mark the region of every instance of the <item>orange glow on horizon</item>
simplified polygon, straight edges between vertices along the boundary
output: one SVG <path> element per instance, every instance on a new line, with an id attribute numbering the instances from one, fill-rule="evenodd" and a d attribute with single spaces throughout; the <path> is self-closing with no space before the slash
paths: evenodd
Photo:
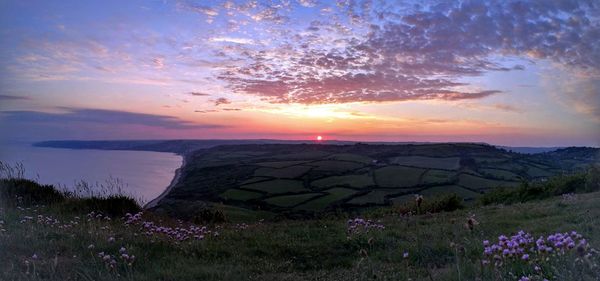
<path id="1" fill-rule="evenodd" d="M 321 137 L 320 135 L 316 137 L 317 141 L 322 141 L 323 137 L 322 139 L 322 135 Z"/>

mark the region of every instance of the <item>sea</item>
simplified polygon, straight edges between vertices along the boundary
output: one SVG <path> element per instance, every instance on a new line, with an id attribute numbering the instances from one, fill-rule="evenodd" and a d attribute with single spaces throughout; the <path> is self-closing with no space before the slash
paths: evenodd
<path id="1" fill-rule="evenodd" d="M 170 184 L 177 170 L 182 164 L 182 157 L 173 153 L 138 151 L 106 150 L 71 149 L 36 147 L 26 143 L 12 143 L 8 144 L 0 144 L 0 161 L 11 166 L 22 165 L 25 178 L 31 179 L 43 184 L 51 184 L 67 190 L 81 190 L 82 183 L 90 190 L 97 194 L 120 191 L 122 193 L 133 197 L 141 203 L 146 203 L 159 196 Z"/>

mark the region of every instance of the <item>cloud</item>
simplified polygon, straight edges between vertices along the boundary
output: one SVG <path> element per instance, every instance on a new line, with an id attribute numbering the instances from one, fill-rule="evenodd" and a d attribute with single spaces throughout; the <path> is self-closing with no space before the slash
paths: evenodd
<path id="1" fill-rule="evenodd" d="M 478 110 L 483 111 L 500 111 L 512 113 L 523 113 L 523 109 L 520 108 L 509 104 L 499 103 L 495 103 L 490 105 L 474 103 L 463 103 L 459 105 L 459 106 L 470 109 Z"/>
<path id="2" fill-rule="evenodd" d="M 546 59 L 571 67 L 600 71 L 600 27 L 598 5 L 587 1 L 542 1 L 525 3 L 520 1 L 488 1 L 434 2 L 428 5 L 403 5 L 394 1 L 381 5 L 373 5 L 368 1 L 339 1 L 337 16 L 346 18 L 337 20 L 324 19 L 312 22 L 304 31 L 290 33 L 290 29 L 279 30 L 276 25 L 269 31 L 281 36 L 280 43 L 260 49 L 252 48 L 231 49 L 223 55 L 242 59 L 243 64 L 229 67 L 218 75 L 234 92 L 258 96 L 271 103 L 295 103 L 308 104 L 421 100 L 435 99 L 453 101 L 484 98 L 501 91 L 494 89 L 472 92 L 462 90 L 468 85 L 462 82 L 464 77 L 479 76 L 492 71 L 520 71 L 526 69 L 522 64 L 510 65 L 498 57 L 515 57 L 532 61 Z"/>
<path id="3" fill-rule="evenodd" d="M 110 125 L 115 125 L 119 126 L 126 125 L 139 125 L 169 129 L 196 129 L 219 128 L 223 127 L 222 125 L 210 124 L 201 124 L 183 120 L 170 116 L 129 112 L 112 110 L 94 109 L 62 108 L 66 112 L 54 113 L 35 111 L 0 111 L 0 118 L 8 123 L 46 124 L 59 124 L 63 125 L 80 123 Z"/>
<path id="4" fill-rule="evenodd" d="M 8 95 L 0 94 L 0 100 L 30 100 L 31 98 L 23 96 Z"/>
<path id="5" fill-rule="evenodd" d="M 226 111 L 242 111 L 242 109 L 240 108 L 224 108 L 221 110 Z"/>
<path id="6" fill-rule="evenodd" d="M 200 92 L 190 92 L 189 95 L 196 96 L 209 96 L 211 95 L 206 93 Z"/>
<path id="7" fill-rule="evenodd" d="M 248 44 L 252 45 L 256 44 L 254 40 L 245 38 L 227 37 L 212 37 L 214 38 L 210 38 L 209 41 L 214 42 L 237 43 L 235 44 Z"/>
<path id="8" fill-rule="evenodd" d="M 215 102 L 215 106 L 218 106 L 224 104 L 231 104 L 231 101 L 226 98 L 221 97 L 221 98 L 216 99 Z"/>

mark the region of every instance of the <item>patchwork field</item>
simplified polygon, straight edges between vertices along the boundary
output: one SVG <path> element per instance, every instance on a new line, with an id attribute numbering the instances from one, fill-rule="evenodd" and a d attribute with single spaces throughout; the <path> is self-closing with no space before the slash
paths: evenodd
<path id="1" fill-rule="evenodd" d="M 487 145 L 450 143 L 444 144 L 396 145 L 377 145 L 265 144 L 220 146 L 196 151 L 187 155 L 180 180 L 158 205 L 158 209 L 177 214 L 179 206 L 188 206 L 186 216 L 195 205 L 216 204 L 276 213 L 319 213 L 342 209 L 349 209 L 392 204 L 412 199 L 416 193 L 432 198 L 443 194 L 456 194 L 466 200 L 472 200 L 497 187 L 514 187 L 520 185 L 522 180 L 543 180 L 562 171 L 574 171 L 598 160 L 596 151 L 567 149 L 557 152 L 529 155 L 513 153 Z"/>

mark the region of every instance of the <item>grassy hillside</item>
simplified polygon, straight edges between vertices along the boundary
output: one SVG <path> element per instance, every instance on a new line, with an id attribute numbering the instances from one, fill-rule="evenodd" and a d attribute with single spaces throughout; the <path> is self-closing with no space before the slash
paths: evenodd
<path id="1" fill-rule="evenodd" d="M 542 182 L 553 176 L 582 170 L 591 164 L 600 161 L 599 150 L 594 148 L 569 148 L 547 153 L 530 155 L 515 153 L 482 144 L 449 143 L 443 144 L 385 145 L 256 144 L 252 145 L 229 145 L 200 150 L 188 154 L 179 181 L 167 196 L 161 200 L 154 210 L 189 219 L 194 216 L 191 205 L 198 207 L 214 204 L 223 204 L 251 210 L 258 210 L 295 217 L 310 217 L 328 212 L 355 210 L 375 206 L 385 206 L 404 201 L 414 194 L 434 195 L 456 193 L 468 201 L 473 201 L 488 191 L 501 187 L 516 187 L 525 181 Z"/>
<path id="2" fill-rule="evenodd" d="M 242 210 L 237 222 L 197 225 L 160 216 L 153 212 L 135 213 L 137 206 L 123 197 L 94 198 L 77 198 L 57 191 L 50 186 L 41 186 L 26 180 L 0 180 L 0 280 L 437 280 L 526 280 L 543 280 L 598 280 L 600 258 L 596 249 L 600 244 L 600 193 L 572 194 L 532 202 L 467 208 L 434 214 L 425 213 L 441 201 L 426 195 L 418 209 L 414 200 L 401 207 L 376 208 L 362 214 L 361 219 L 341 215 L 311 220 L 260 220 L 262 212 Z M 339 188 L 327 191 L 334 196 L 347 196 L 353 188 Z M 407 208 L 414 211 L 401 216 L 401 208 Z M 235 213 L 235 207 L 221 206 L 230 213 Z M 316 200 L 324 200 L 324 196 L 306 203 L 318 205 Z"/>

